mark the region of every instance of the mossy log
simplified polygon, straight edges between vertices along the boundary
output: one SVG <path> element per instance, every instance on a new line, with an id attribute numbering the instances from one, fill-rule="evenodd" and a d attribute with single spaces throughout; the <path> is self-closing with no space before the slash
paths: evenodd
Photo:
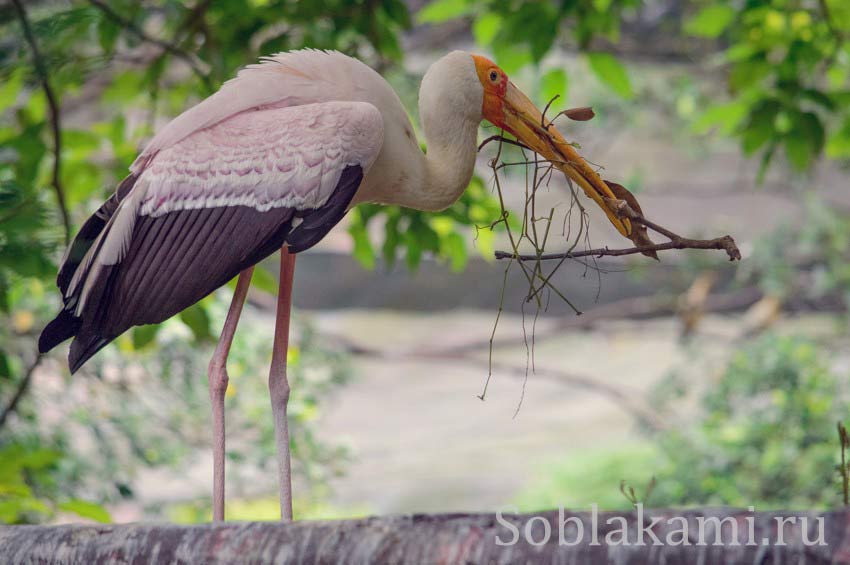
<path id="1" fill-rule="evenodd" d="M 229 523 L 186 526 L 167 524 L 16 526 L 0 527 L 0 563 L 339 563 L 423 564 L 436 563 L 512 564 L 531 563 L 685 563 L 850 563 L 850 511 L 753 513 L 736 509 L 715 508 L 683 511 L 655 510 L 624 512 L 576 513 L 553 511 L 522 515 L 464 514 L 392 516 L 339 521 L 304 521 L 292 523 Z"/>

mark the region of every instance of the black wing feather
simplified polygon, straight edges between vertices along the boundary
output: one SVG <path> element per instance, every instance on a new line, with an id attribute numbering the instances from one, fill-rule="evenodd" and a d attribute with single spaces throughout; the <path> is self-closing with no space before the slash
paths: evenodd
<path id="1" fill-rule="evenodd" d="M 158 217 L 140 216 L 136 219 L 128 251 L 119 264 L 102 268 L 94 282 L 84 309 L 77 318 L 67 306 L 43 331 L 40 342 L 41 351 L 46 351 L 68 338 L 74 337 L 69 356 L 69 365 L 73 373 L 100 349 L 132 326 L 161 322 L 197 302 L 244 270 L 270 255 L 286 243 L 292 253 L 309 249 L 325 236 L 344 216 L 363 178 L 361 166 L 348 166 L 343 171 L 337 186 L 324 205 L 312 210 L 277 208 L 262 212 L 248 206 L 229 206 L 172 211 Z M 112 200 L 121 189 L 85 224 L 74 244 L 58 281 L 64 293 L 85 252 L 79 255 L 79 250 L 88 250 L 115 210 L 121 199 Z M 86 246 L 76 242 L 85 235 Z M 302 222 L 292 229 L 295 217 Z"/>

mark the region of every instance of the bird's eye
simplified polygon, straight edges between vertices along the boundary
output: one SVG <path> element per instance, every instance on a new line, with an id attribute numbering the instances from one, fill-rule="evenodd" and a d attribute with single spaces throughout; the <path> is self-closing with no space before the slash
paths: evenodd
<path id="1" fill-rule="evenodd" d="M 495 83 L 496 82 L 498 81 L 499 77 L 498 73 L 494 70 L 492 72 L 491 70 L 489 77 L 491 81 Z"/>

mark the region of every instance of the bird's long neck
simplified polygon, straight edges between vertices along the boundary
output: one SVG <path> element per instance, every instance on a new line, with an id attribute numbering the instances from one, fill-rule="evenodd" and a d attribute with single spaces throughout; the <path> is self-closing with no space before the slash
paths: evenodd
<path id="1" fill-rule="evenodd" d="M 380 154 L 355 198 L 354 203 L 369 202 L 397 205 L 425 211 L 438 211 L 449 207 L 461 196 L 472 177 L 477 151 L 477 139 L 478 123 L 470 120 L 456 120 L 453 127 L 442 127 L 423 118 L 427 153 L 423 153 L 410 128 L 408 135 L 400 127 L 385 131 L 384 143 Z M 403 116 L 408 128 L 407 116 Z"/>
<path id="2" fill-rule="evenodd" d="M 437 124 L 423 123 L 426 135 L 427 152 L 423 157 L 424 161 L 423 176 L 419 189 L 420 199 L 424 197 L 429 206 L 428 210 L 439 210 L 451 206 L 462 194 L 472 178 L 477 152 L 477 141 L 478 123 L 467 120 L 458 120 L 449 127 L 444 126 L 447 120 L 442 120 Z"/>
<path id="3" fill-rule="evenodd" d="M 482 92 L 475 84 L 457 89 L 458 84 L 470 78 L 462 78 L 469 74 L 477 81 L 474 72 L 466 73 L 459 79 L 434 70 L 433 65 L 423 80 L 420 91 L 419 112 L 428 152 L 423 154 L 401 102 L 392 90 L 387 87 L 385 99 L 371 101 L 381 110 L 384 120 L 384 138 L 381 151 L 354 199 L 354 203 L 373 202 L 398 205 L 426 211 L 438 211 L 451 206 L 462 194 L 472 177 L 477 153 L 477 135 L 481 118 Z"/>

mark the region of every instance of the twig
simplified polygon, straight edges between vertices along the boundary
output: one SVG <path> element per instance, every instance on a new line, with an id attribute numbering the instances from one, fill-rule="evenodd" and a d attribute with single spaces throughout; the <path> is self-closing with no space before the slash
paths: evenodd
<path id="1" fill-rule="evenodd" d="M 729 235 L 709 240 L 692 239 L 683 237 L 660 225 L 647 219 L 633 210 L 625 201 L 610 199 L 606 199 L 606 203 L 620 215 L 644 226 L 668 238 L 669 242 L 651 245 L 619 249 L 600 248 L 573 252 L 542 254 L 520 254 L 502 251 L 495 251 L 495 259 L 515 259 L 521 262 L 526 261 L 558 260 L 568 258 L 575 258 L 587 256 L 599 257 L 608 256 L 622 256 L 642 253 L 646 251 L 660 251 L 674 249 L 713 249 L 726 251 L 730 261 L 741 260 L 741 254 L 733 238 Z"/>
<path id="2" fill-rule="evenodd" d="M 23 377 L 19 383 L 15 392 L 9 402 L 0 414 L 0 428 L 2 428 L 9 416 L 15 412 L 18 404 L 25 394 L 28 389 L 32 379 L 33 373 L 43 358 L 42 354 L 38 354 L 33 362 L 27 369 Z M 12 0 L 16 2 L 18 0 Z"/>
<path id="3" fill-rule="evenodd" d="M 638 246 L 629 248 L 611 249 L 607 247 L 574 252 L 539 254 L 516 254 L 504 251 L 495 251 L 495 258 L 500 260 L 505 259 L 515 259 L 522 262 L 567 259 L 589 256 L 597 257 L 612 256 L 622 256 L 642 253 L 646 251 L 660 251 L 674 249 L 713 249 L 726 251 L 732 261 L 741 259 L 740 253 L 733 239 L 729 235 L 710 240 L 701 240 L 678 237 L 673 241 L 647 246 Z"/>
<path id="4" fill-rule="evenodd" d="M 846 451 L 850 444 L 850 437 L 843 423 L 840 420 L 837 424 L 840 444 L 840 455 L 841 459 L 839 469 L 839 473 L 841 477 L 841 481 L 843 498 L 843 503 L 846 508 L 850 503 L 850 467 L 846 461 Z"/>
<path id="5" fill-rule="evenodd" d="M 59 103 L 50 84 L 46 67 L 28 19 L 26 11 L 20 0 L 12 0 L 26 40 L 32 52 L 34 65 L 46 97 L 51 117 L 51 123 L 53 139 L 53 150 L 54 158 L 52 174 L 52 184 L 56 197 L 62 219 L 66 244 L 70 243 L 71 227 L 70 218 L 67 208 L 64 190 L 61 180 L 62 147 L 61 142 L 61 116 Z"/>
<path id="6" fill-rule="evenodd" d="M 89 0 L 90 4 L 102 11 L 105 15 L 143 41 L 154 45 L 182 60 L 187 64 L 195 75 L 201 80 L 208 92 L 212 92 L 213 88 L 209 75 L 201 67 L 203 64 L 196 56 L 174 44 L 164 40 L 153 37 L 149 35 L 130 20 L 126 19 L 113 10 L 112 8 L 100 0 Z"/>
<path id="7" fill-rule="evenodd" d="M 185 50 L 191 39 L 194 31 L 200 31 L 204 36 L 205 46 L 210 47 L 212 39 L 209 29 L 204 20 L 206 12 L 213 0 L 202 0 L 187 14 L 183 21 L 177 28 L 171 42 L 175 46 L 179 49 Z M 169 54 L 168 50 L 163 49 L 160 53 L 153 61 L 149 68 L 155 67 Z M 208 77 L 212 71 L 206 73 Z"/>
<path id="8" fill-rule="evenodd" d="M 523 149 L 532 150 L 527 146 L 520 142 L 513 140 L 507 138 L 502 135 L 494 135 L 485 139 L 478 147 L 478 152 L 489 143 L 494 141 L 498 141 L 519 147 Z"/>

